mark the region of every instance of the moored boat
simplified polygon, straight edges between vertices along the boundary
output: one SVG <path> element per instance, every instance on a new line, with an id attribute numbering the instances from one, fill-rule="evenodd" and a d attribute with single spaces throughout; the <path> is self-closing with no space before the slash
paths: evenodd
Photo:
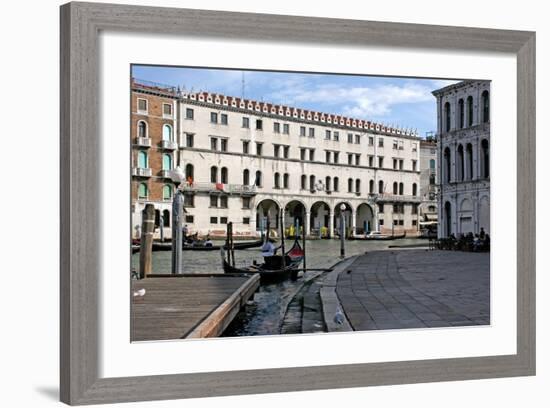
<path id="1" fill-rule="evenodd" d="M 353 235 L 348 239 L 355 240 L 393 240 L 398 239 L 405 238 L 406 234 L 404 233 L 398 235 L 394 234 L 382 234 L 381 232 L 377 231 L 373 231 L 365 235 Z"/>

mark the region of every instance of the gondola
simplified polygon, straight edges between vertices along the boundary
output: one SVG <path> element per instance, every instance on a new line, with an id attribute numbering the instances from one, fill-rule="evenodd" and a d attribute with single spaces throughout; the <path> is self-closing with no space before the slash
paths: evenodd
<path id="1" fill-rule="evenodd" d="M 382 234 L 360 235 L 352 235 L 347 239 L 354 240 L 393 240 L 405 238 L 406 235 L 407 234 L 403 233 L 399 235 L 386 235 Z"/>
<path id="2" fill-rule="evenodd" d="M 284 264 L 282 255 L 276 255 L 269 257 L 265 257 L 265 262 L 258 265 L 254 264 L 248 267 L 235 267 L 229 264 L 223 255 L 222 250 L 222 257 L 223 269 L 225 273 L 244 273 L 246 274 L 259 273 L 261 283 L 266 283 L 284 280 L 289 278 L 296 279 L 299 267 L 304 257 L 304 252 L 297 239 L 291 249 L 285 253 Z"/>
<path id="3" fill-rule="evenodd" d="M 184 251 L 219 251 L 222 246 L 220 245 L 205 246 L 204 244 L 193 244 L 185 243 L 182 249 Z M 240 250 L 252 248 L 257 248 L 263 246 L 263 237 L 255 241 L 251 241 L 235 242 L 233 246 L 235 250 Z M 152 251 L 171 251 L 172 247 L 172 242 L 164 242 L 154 241 L 152 245 Z M 139 252 L 139 245 L 132 244 L 132 253 Z M 223 245 L 224 249 L 228 248 L 224 245 Z"/>

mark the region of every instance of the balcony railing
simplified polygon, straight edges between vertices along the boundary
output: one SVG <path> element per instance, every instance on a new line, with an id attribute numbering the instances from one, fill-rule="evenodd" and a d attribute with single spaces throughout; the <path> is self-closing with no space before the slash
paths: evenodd
<path id="1" fill-rule="evenodd" d="M 133 168 L 132 171 L 132 176 L 143 177 L 151 177 L 152 173 L 152 170 L 149 168 Z"/>
<path id="2" fill-rule="evenodd" d="M 405 195 L 383 194 L 376 194 L 374 195 L 370 195 L 374 197 L 374 201 L 379 202 L 410 202 L 417 203 L 421 202 L 421 197 L 417 196 L 409 195 Z"/>
<path id="3" fill-rule="evenodd" d="M 160 144 L 160 146 L 162 149 L 169 150 L 175 150 L 177 147 L 177 143 L 173 141 L 167 140 L 162 140 Z"/>
<path id="4" fill-rule="evenodd" d="M 183 188 L 184 191 L 191 192 L 219 193 L 223 193 L 241 195 L 252 195 L 256 194 L 256 185 L 229 184 L 215 183 L 196 183 L 198 182 L 188 183 L 186 182 Z"/>
<path id="5" fill-rule="evenodd" d="M 151 139 L 146 137 L 137 137 L 136 140 L 136 145 L 140 147 L 151 147 Z"/>

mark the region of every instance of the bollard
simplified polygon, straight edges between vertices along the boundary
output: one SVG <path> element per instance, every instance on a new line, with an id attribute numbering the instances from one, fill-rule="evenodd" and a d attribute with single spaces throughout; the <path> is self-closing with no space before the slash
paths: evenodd
<path id="1" fill-rule="evenodd" d="M 155 213 L 153 204 L 147 204 L 142 212 L 142 221 L 140 247 L 140 267 L 139 274 L 141 279 L 152 273 L 152 250 L 154 227 L 154 215 Z"/>

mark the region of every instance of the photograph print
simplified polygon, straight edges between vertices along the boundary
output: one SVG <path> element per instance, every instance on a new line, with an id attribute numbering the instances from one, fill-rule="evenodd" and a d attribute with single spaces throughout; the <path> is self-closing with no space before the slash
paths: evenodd
<path id="1" fill-rule="evenodd" d="M 141 65 L 132 65 L 130 77 L 131 221 L 130 241 L 131 251 L 131 342 L 226 337 L 387 330 L 424 329 L 490 325 L 490 80 L 421 78 Z"/>

